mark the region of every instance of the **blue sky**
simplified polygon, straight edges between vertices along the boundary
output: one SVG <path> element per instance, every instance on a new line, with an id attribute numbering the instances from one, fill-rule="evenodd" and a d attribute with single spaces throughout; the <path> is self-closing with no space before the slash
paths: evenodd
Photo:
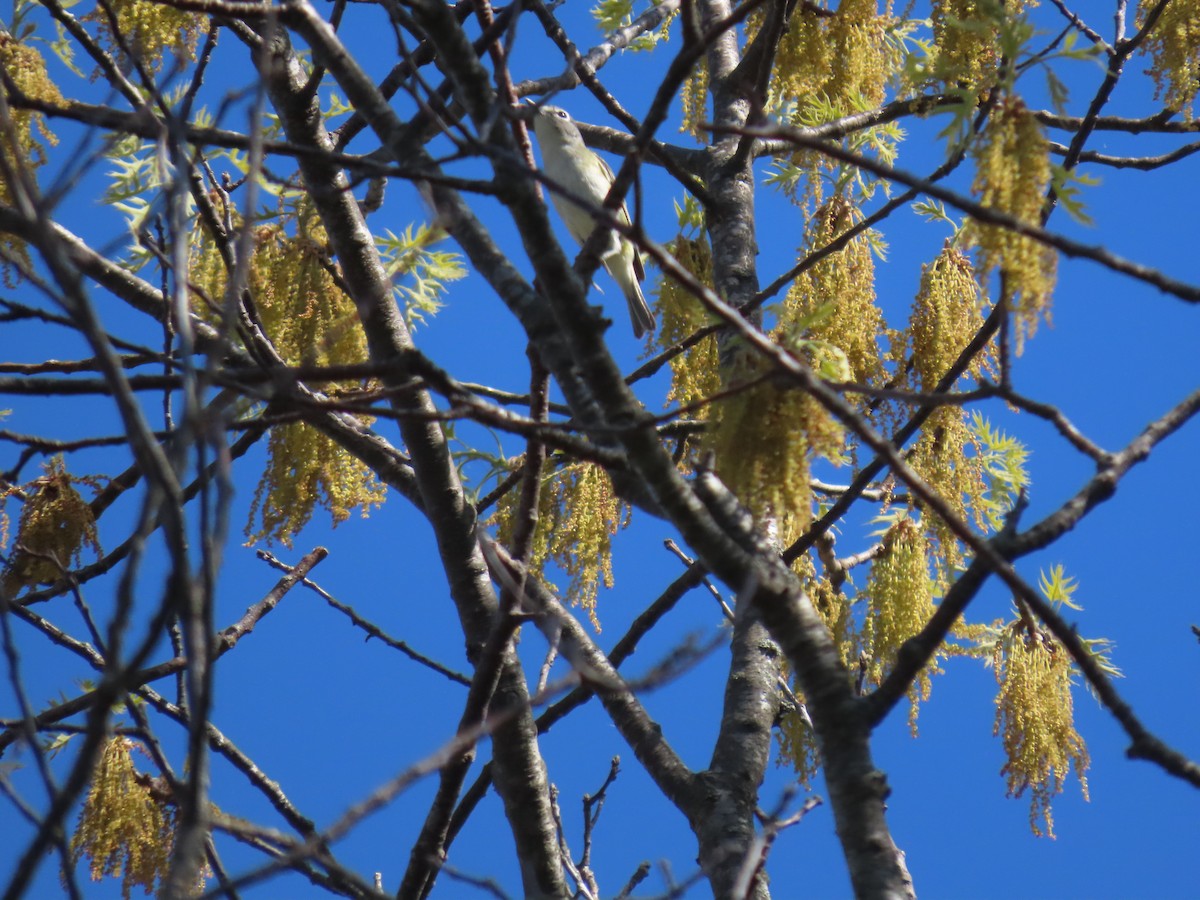
<path id="1" fill-rule="evenodd" d="M 1075 692 L 1076 722 L 1091 751 L 1090 803 L 1072 778 L 1054 805 L 1056 840 L 1037 839 L 1028 830 L 1028 798 L 1005 799 L 1000 741 L 993 736 L 995 676 L 977 661 L 950 660 L 921 711 L 919 739 L 909 736 L 902 705 L 878 731 L 874 756 L 893 788 L 888 817 L 922 898 L 1015 897 L 1161 898 L 1194 895 L 1192 867 L 1200 794 L 1148 764 L 1124 759 L 1127 738 L 1084 689 Z M 453 733 L 466 692 L 357 631 L 313 593 L 296 589 L 219 665 L 215 723 L 322 826 L 379 784 L 434 750 Z M 1112 638 L 1122 693 L 1154 733 L 1193 758 L 1200 757 L 1200 646 L 1188 626 L 1200 621 L 1194 564 L 1200 426 L 1191 422 L 1122 482 L 1117 496 L 1049 550 L 1020 561 L 1027 581 L 1058 562 L 1078 581 L 1083 612 L 1070 614 L 1083 636 Z M 1051 327 L 1041 328 L 1013 370 L 1017 389 L 1056 405 L 1095 441 L 1114 451 L 1198 385 L 1196 308 L 1089 262 L 1061 260 Z M 318 543 L 332 550 L 312 578 L 391 634 L 458 670 L 466 670 L 460 633 L 422 521 L 395 496 L 383 509 L 330 530 L 323 512 L 280 558 L 293 562 Z M 661 799 L 598 706 L 591 704 L 557 726 L 542 742 L 573 850 L 580 852 L 579 797 L 601 785 L 614 754 L 624 761 L 597 828 L 594 865 L 604 895 L 616 894 L 640 860 L 667 861 L 677 880 L 694 874 L 695 843 L 682 816 Z M 1049 227 L 1197 284 L 1196 246 L 1200 164 L 1192 157 L 1162 173 L 1084 169 L 1103 180 L 1083 196 L 1096 225 L 1084 228 L 1056 212 Z M 468 282 L 452 290 L 446 310 L 415 335 L 421 350 L 458 377 L 521 392 L 526 387 L 522 333 L 493 296 Z M 615 540 L 615 588 L 600 595 L 601 646 L 608 647 L 681 570 L 661 542 L 675 535 L 668 525 L 641 514 Z M 643 699 L 687 763 L 702 769 L 712 750 L 728 657 L 720 648 L 683 678 Z M 774 897 L 844 897 L 851 892 L 827 805 L 781 836 L 769 863 Z M 361 825 L 337 848 L 344 862 L 395 887 L 435 786 L 428 778 Z M 1057 507 L 1089 478 L 1092 467 L 1036 418 L 989 407 L 998 424 L 1028 442 L 1033 483 L 1026 526 Z M 892 250 L 879 271 L 880 302 L 893 325 L 904 322 L 921 265 L 935 254 L 948 232 L 902 212 L 882 228 Z M 471 874 L 494 878 L 516 897 L 520 883 L 503 814 L 492 794 L 453 847 L 450 863 Z M 117 431 L 116 415 L 107 399 L 29 401 L 12 397 L 10 430 L 66 438 Z M 685 636 L 715 636 L 723 627 L 711 596 L 690 593 L 628 664 L 628 673 L 646 672 Z M 34 704 L 43 705 L 91 672 L 17 625 L 23 677 Z M 802 234 L 794 209 L 764 188 L 759 204 L 760 280 L 766 284 L 791 263 Z M 218 600 L 218 627 L 233 621 L 279 577 L 236 540 L 228 549 Z M 653 54 L 623 54 L 602 71 L 604 84 L 639 116 L 669 59 L 670 45 Z M 80 342 L 21 323 L 0 330 L 0 358 L 21 361 L 84 355 Z M 216 763 L 212 798 L 226 812 L 275 824 L 264 802 L 227 765 Z M 645 171 L 647 231 L 657 241 L 673 237 L 675 187 L 658 172 Z M 94 241 L 121 239 L 116 213 L 75 201 L 61 211 L 65 224 Z M 615 286 L 600 274 L 601 301 L 617 321 L 608 338 L 620 363 L 631 369 L 639 359 Z M 557 75 L 560 59 L 530 30 L 521 32 L 516 78 Z M 938 160 L 934 122 L 914 123 L 898 164 L 925 174 Z M 424 214 L 413 193 L 395 187 L 372 225 L 398 232 Z M 1140 115 L 1152 109 L 1140 57 L 1109 111 Z M 1107 152 L 1160 153 L 1184 140 L 1098 135 L 1091 147 Z M 154 343 L 156 335 L 109 298 L 96 294 L 101 317 L 121 334 Z M 262 446 L 242 460 L 233 522 L 241 528 L 264 457 Z M 993 583 L 971 605 L 975 622 L 1009 616 L 1010 599 Z M 1071 68 L 1072 111 L 1082 110 L 1102 72 L 1082 62 Z M 0 833 L 19 836 L 0 850 L 2 882 L 27 827 L 0 802 Z M 582 48 L 599 38 L 582 5 L 557 12 Z M 293 875 L 246 896 L 308 897 L 317 890 Z M 870 525 L 857 516 L 838 535 L 839 553 L 866 547 Z M 74 473 L 113 471 L 115 454 L 92 450 L 71 463 Z M 760 798 L 770 808 L 792 780 L 790 769 L 771 767 Z M 374 41 L 364 60 L 375 75 L 392 65 L 390 41 Z M 557 101 L 584 120 L 603 121 L 581 91 Z M 161 574 L 151 563 L 141 578 L 145 612 L 155 607 Z M 227 867 L 236 874 L 259 860 L 239 847 L 223 845 Z M 535 673 L 545 645 L 527 628 L 520 650 Z M 64 597 L 38 610 L 74 628 L 79 622 Z M 666 381 L 662 375 L 638 388 L 651 410 L 661 406 Z M 26 769 L 12 778 L 36 807 L 44 801 Z M 51 864 L 30 896 L 54 896 L 60 890 Z M 483 896 L 443 877 L 435 897 Z M 87 598 L 103 613 L 112 583 L 90 584 Z M 117 882 L 88 885 L 87 897 L 120 896 Z M 114 531 L 134 510 L 129 498 L 112 513 Z M 180 754 L 183 736 L 164 725 L 164 744 Z M 7 683 L 0 690 L 0 716 L 15 712 Z M 1027 80 L 1031 106 L 1045 102 L 1039 80 Z M 664 883 L 657 871 L 638 894 L 660 892 Z M 243 61 L 242 50 L 228 42 L 225 59 Z M 9 467 L 16 452 L 0 447 L 0 466 Z M 228 84 L 246 83 L 231 67 Z M 700 884 L 688 896 L 710 895 Z M 1094 23 L 1109 28 L 1108 11 Z"/>

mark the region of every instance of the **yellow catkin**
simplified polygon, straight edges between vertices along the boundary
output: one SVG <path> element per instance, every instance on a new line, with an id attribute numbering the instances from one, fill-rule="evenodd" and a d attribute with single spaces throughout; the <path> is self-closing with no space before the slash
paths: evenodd
<path id="1" fill-rule="evenodd" d="M 809 329 L 807 337 L 832 343 L 844 350 L 853 379 L 866 383 L 876 381 L 883 373 L 878 341 L 884 327 L 882 314 L 876 303 L 874 264 L 866 235 L 858 235 L 846 247 L 826 257 L 798 277 L 789 291 L 779 320 L 782 328 L 810 316 L 827 303 L 833 303 L 832 313 Z M 809 250 L 823 247 L 862 217 L 848 200 L 833 198 L 816 211 L 811 222 L 807 244 Z"/>
<path id="2" fill-rule="evenodd" d="M 71 849 L 78 856 L 88 860 L 91 878 L 96 881 L 108 876 L 122 878 L 122 897 L 129 900 L 133 887 L 140 886 L 146 894 L 154 893 L 165 879 L 169 871 L 173 839 L 170 815 L 152 795 L 150 789 L 138 776 L 132 760 L 133 741 L 123 737 L 113 737 L 105 744 L 92 774 L 91 787 L 81 810 L 76 832 L 71 842 Z"/>
<path id="3" fill-rule="evenodd" d="M 684 82 L 680 92 L 682 108 L 682 123 L 680 131 L 690 134 L 703 144 L 708 142 L 708 132 L 700 126 L 707 119 L 706 112 L 709 86 L 708 71 L 704 64 L 699 64 Z"/>
<path id="4" fill-rule="evenodd" d="M 850 379 L 864 384 L 881 385 L 885 378 L 879 339 L 887 327 L 876 301 L 874 262 L 867 234 L 855 236 L 843 249 L 824 258 L 799 276 L 790 288 L 780 313 L 779 333 L 783 334 L 828 307 L 828 314 L 807 328 L 805 338 L 834 345 L 844 353 L 850 367 Z M 810 250 L 823 247 L 861 219 L 861 213 L 847 200 L 836 196 L 818 208 L 811 219 L 806 245 Z"/>
<path id="5" fill-rule="evenodd" d="M 845 452 L 845 431 L 820 403 L 793 384 L 762 379 L 768 370 L 755 359 L 741 360 L 739 371 L 725 371 L 725 381 L 736 393 L 723 400 L 709 439 L 721 477 L 757 517 L 774 517 L 798 532 L 807 527 L 813 513 L 809 477 L 811 457 L 819 455 L 841 463 Z M 885 377 L 878 341 L 886 325 L 875 301 L 873 260 L 866 236 L 860 235 L 839 251 L 825 258 L 798 277 L 781 306 L 773 339 L 799 353 L 821 376 L 880 385 Z M 850 202 L 836 197 L 819 208 L 811 221 L 808 247 L 822 247 L 852 224 L 856 214 Z M 822 362 L 835 363 L 836 377 L 824 373 Z"/>
<path id="6" fill-rule="evenodd" d="M 543 478 L 538 495 L 537 526 L 534 531 L 524 561 L 527 570 L 538 575 L 542 574 L 550 553 L 549 541 L 552 531 L 552 523 L 557 516 L 556 508 L 558 501 L 552 474 Z M 496 503 L 495 510 L 485 524 L 496 529 L 496 539 L 507 546 L 512 546 L 516 527 L 520 490 L 513 489 L 504 494 Z"/>
<path id="7" fill-rule="evenodd" d="M 611 538 L 630 522 L 630 508 L 615 495 L 610 478 L 602 468 L 590 463 L 573 463 L 547 477 L 539 494 L 538 523 L 525 564 L 532 573 L 543 574 L 547 562 L 555 562 L 570 579 L 566 592 L 569 601 L 586 609 L 594 628 L 600 629 L 597 604 L 600 585 L 610 589 L 614 586 Z M 489 524 L 496 526 L 498 539 L 505 543 L 511 542 L 519 493 L 513 490 L 502 498 Z"/>
<path id="8" fill-rule="evenodd" d="M 774 88 L 778 95 L 778 103 L 811 98 L 822 94 L 831 76 L 833 57 L 833 47 L 827 36 L 823 16 L 803 5 L 797 5 L 789 21 L 788 28 L 779 42 L 773 74 Z M 748 31 L 752 39 L 761 27 L 764 18 L 757 13 L 750 21 Z"/>
<path id="9" fill-rule="evenodd" d="M 759 520 L 793 518 L 802 530 L 812 518 L 808 429 L 809 416 L 825 414 L 811 398 L 795 387 L 765 382 L 741 390 L 721 403 L 716 421 L 708 435 L 708 445 L 715 455 L 717 471 L 723 481 Z"/>
<path id="10" fill-rule="evenodd" d="M 1200 89 L 1200 8 L 1194 3 L 1176 1 L 1165 7 L 1140 50 L 1151 57 L 1150 73 L 1155 83 L 1155 98 L 1163 100 L 1168 108 L 1181 113 L 1186 118 L 1192 118 L 1197 93 Z M 1140 4 L 1137 24 L 1142 27 L 1151 4 Z"/>
<path id="11" fill-rule="evenodd" d="M 983 205 L 1004 213 L 1024 224 L 1039 225 L 1046 192 L 1051 180 L 1048 143 L 1039 124 L 1019 97 L 1006 97 L 1000 101 L 979 141 L 971 149 L 976 165 L 976 176 L 973 186 Z M 986 225 L 973 220 L 965 228 L 965 236 L 978 247 L 978 274 L 982 280 L 998 269 L 1011 302 L 1015 325 L 1016 348 L 1019 353 L 1025 338 L 1032 335 L 1040 318 L 1047 317 L 1056 274 L 1056 255 L 1054 250 L 1033 239 L 1001 226 Z"/>
<path id="12" fill-rule="evenodd" d="M 596 606 L 600 583 L 611 589 L 614 583 L 612 567 L 611 540 L 619 528 L 628 523 L 628 512 L 613 491 L 611 480 L 602 468 L 589 464 L 572 467 L 563 483 L 561 514 L 550 540 L 550 555 L 571 578 L 567 597 L 587 610 L 593 626 L 600 629 Z"/>
<path id="13" fill-rule="evenodd" d="M 792 766 L 797 778 L 805 788 L 809 788 L 819 769 L 821 762 L 815 733 L 809 721 L 798 712 L 787 712 L 780 717 L 777 734 L 779 744 L 778 765 L 788 764 Z M 797 694 L 798 699 L 803 703 L 803 696 Z"/>
<path id="14" fill-rule="evenodd" d="M 286 235 L 281 226 L 273 225 L 259 229 L 251 273 L 250 284 L 260 317 L 276 349 L 288 364 L 351 364 L 365 361 L 367 357 L 366 338 L 358 323 L 356 307 L 337 284 L 328 266 L 321 242 L 315 237 L 302 232 L 295 236 Z"/>
<path id="15" fill-rule="evenodd" d="M 773 73 L 776 103 L 804 105 L 820 97 L 840 113 L 877 106 L 883 101 L 887 84 L 899 71 L 903 58 L 886 39 L 887 30 L 893 24 L 890 1 L 881 12 L 877 0 L 842 0 L 833 16 L 823 15 L 805 6 L 798 6 L 791 16 L 787 30 L 780 40 Z M 761 16 L 751 19 L 747 34 L 753 39 L 764 20 Z"/>
<path id="16" fill-rule="evenodd" d="M 976 334 L 983 320 L 980 289 L 969 259 L 949 242 L 933 262 L 924 266 L 905 341 L 912 362 L 911 383 L 919 391 L 934 391 Z M 978 440 L 961 406 L 946 406 L 935 410 L 909 453 L 908 462 L 945 501 L 959 518 L 982 525 L 987 478 Z M 958 541 L 949 527 L 928 509 L 924 518 L 937 552 L 939 581 L 944 581 L 963 559 Z M 961 377 L 976 378 L 995 371 L 995 347 L 990 343 L 968 363 Z"/>
<path id="17" fill-rule="evenodd" d="M 60 104 L 64 102 L 60 91 L 50 78 L 43 58 L 36 48 L 18 41 L 7 33 L 0 32 L 0 65 L 19 93 L 34 100 L 51 104 Z M 26 165 L 39 165 L 45 162 L 45 148 L 41 141 L 52 146 L 57 144 L 57 138 L 48 128 L 42 113 L 10 107 L 11 127 L 16 137 L 16 149 L 8 144 L 8 131 L 3 132 L 0 146 L 10 163 L 21 160 Z M 0 179 L 0 196 L 6 204 L 12 200 L 4 183 Z"/>
<path id="18" fill-rule="evenodd" d="M 928 419 L 916 443 L 909 452 L 908 463 L 943 500 L 958 519 L 984 527 L 983 500 L 987 486 L 978 440 L 967 421 L 965 412 L 959 406 L 944 406 L 935 410 Z M 931 512 L 923 517 L 930 538 L 934 541 L 938 583 L 944 583 L 963 561 L 961 545 L 947 524 Z"/>
<path id="19" fill-rule="evenodd" d="M 113 22 L 105 12 L 99 9 L 87 17 L 98 22 L 113 49 L 121 49 L 116 34 L 136 56 L 139 63 L 153 72 L 161 68 L 165 53 L 170 52 L 180 57 L 192 58 L 200 35 L 207 26 L 207 17 L 202 14 L 178 10 L 168 4 L 145 0 L 110 0 L 109 5 L 115 19 L 115 35 Z"/>
<path id="20" fill-rule="evenodd" d="M 192 309 L 206 321 L 215 325 L 220 323 L 220 315 L 224 310 L 225 295 L 228 277 L 225 262 L 212 235 L 202 226 L 198 226 L 193 230 L 189 256 L 189 283 L 204 294 L 192 296 Z"/>
<path id="21" fill-rule="evenodd" d="M 1051 801 L 1061 791 L 1069 770 L 1073 769 L 1080 782 L 1084 798 L 1089 797 L 1085 773 L 1090 762 L 1086 746 L 1073 725 L 1072 663 L 1065 649 L 1050 637 L 1040 633 L 1030 634 L 1024 622 L 1019 621 L 1006 629 L 993 654 L 993 665 L 1000 686 L 994 732 L 1001 737 L 1007 761 L 1001 771 L 1006 779 L 1009 796 L 1021 796 L 1027 789 L 1031 794 L 1030 825 L 1036 835 L 1054 837 Z"/>
<path id="22" fill-rule="evenodd" d="M 365 339 L 352 301 L 340 290 L 327 266 L 321 247 L 321 231 L 302 212 L 295 237 L 287 234 L 281 225 L 263 226 L 257 231 L 249 284 L 261 322 L 281 357 L 290 365 L 327 365 L 363 363 L 367 358 Z M 334 526 L 347 518 L 355 507 L 365 517 L 386 499 L 386 488 L 370 468 L 323 433 L 309 425 L 297 422 L 273 427 L 268 443 L 268 463 L 253 500 L 246 532 L 248 541 L 278 540 L 288 547 L 320 504 L 330 512 Z M 331 396 L 355 389 L 355 383 L 331 384 L 325 391 Z M 214 274 L 214 288 L 224 281 Z"/>
<path id="23" fill-rule="evenodd" d="M 353 509 L 358 508 L 363 518 L 386 500 L 386 486 L 378 481 L 373 471 L 330 438 L 302 421 L 274 426 L 268 440 L 268 463 L 254 495 L 246 529 L 247 543 L 278 540 L 287 548 L 311 518 L 318 504 L 327 509 L 335 526 L 347 519 Z"/>
<path id="24" fill-rule="evenodd" d="M 802 3 L 794 8 L 776 50 L 767 110 L 791 122 L 811 126 L 837 117 L 875 108 L 885 101 L 888 83 L 896 82 L 905 68 L 901 43 L 890 34 L 898 20 L 891 14 L 891 2 L 881 5 L 875 0 L 843 0 L 830 15 Z M 781 183 L 800 203 L 821 203 L 826 185 L 818 173 L 838 167 L 827 155 L 811 150 L 800 150 L 778 161 L 787 175 Z M 767 18 L 757 13 L 747 21 L 747 39 L 755 40 Z"/>
<path id="25" fill-rule="evenodd" d="M 13 186 L 6 182 L 5 171 L 22 172 L 32 180 L 37 169 L 46 162 L 45 145 L 57 145 L 57 139 L 47 126 L 41 113 L 14 107 L 10 104 L 10 127 L 0 130 L 0 156 L 5 164 L 0 167 L 0 204 L 10 205 L 14 202 Z M 59 105 L 63 103 L 62 95 L 49 77 L 43 57 L 34 47 L 18 41 L 7 33 L 0 32 L 0 67 L 22 95 L 41 102 Z M 24 266 L 29 263 L 25 242 L 9 234 L 0 235 L 0 249 L 8 252 L 0 254 L 0 272 L 6 285 L 15 286 L 14 268 L 7 257 Z"/>
<path id="26" fill-rule="evenodd" d="M 867 609 L 862 638 L 868 681 L 878 685 L 894 667 L 897 655 L 904 642 L 917 634 L 928 622 L 934 613 L 933 584 L 929 571 L 929 548 L 924 531 L 911 519 L 903 519 L 892 526 L 884 536 L 882 554 L 875 560 L 864 592 L 867 598 Z M 933 661 L 916 676 L 909 690 L 910 706 L 909 724 L 915 735 L 919 703 L 930 696 L 932 674 L 941 671 Z"/>
<path id="27" fill-rule="evenodd" d="M 914 301 L 907 341 L 911 356 L 914 384 L 919 390 L 933 391 L 977 333 L 983 319 L 979 285 L 968 257 L 948 243 L 933 262 L 923 267 L 919 291 Z M 979 377 L 994 370 L 994 346 L 990 344 L 981 353 L 977 354 L 963 372 L 963 377 Z"/>
<path id="28" fill-rule="evenodd" d="M 931 11 L 931 19 L 934 41 L 937 51 L 937 67 L 946 82 L 965 85 L 978 91 L 994 83 L 999 55 L 996 29 L 984 9 L 994 0 L 933 0 Z"/>
<path id="29" fill-rule="evenodd" d="M 829 19 L 829 38 L 834 54 L 831 76 L 823 90 L 836 108 L 848 110 L 863 106 L 875 107 L 883 102 L 887 83 L 897 72 L 901 62 L 900 55 L 890 52 L 885 30 L 891 23 L 891 2 L 886 3 L 881 16 L 878 0 L 841 0 L 835 16 Z"/>
<path id="30" fill-rule="evenodd" d="M 843 664 L 849 666 L 852 660 L 857 658 L 860 640 L 855 631 L 855 624 L 850 603 L 841 591 L 835 590 L 827 576 L 817 574 L 810 553 L 797 558 L 792 567 L 801 580 L 805 592 L 817 613 L 823 620 L 839 650 L 839 656 Z M 786 538 L 798 537 L 798 529 L 785 527 Z"/>
<path id="31" fill-rule="evenodd" d="M 672 381 L 667 400 L 683 405 L 699 404 L 711 397 L 720 388 L 720 370 L 716 337 L 711 334 L 692 347 L 671 359 Z M 693 294 L 668 275 L 663 276 L 656 288 L 660 324 L 655 339 L 660 349 L 666 349 L 687 338 L 709 322 L 703 307 Z M 679 235 L 666 248 L 684 268 L 706 286 L 712 286 L 712 255 L 707 240 L 701 237 L 693 239 Z M 700 405 L 690 416 L 701 421 L 709 416 L 707 407 Z"/>

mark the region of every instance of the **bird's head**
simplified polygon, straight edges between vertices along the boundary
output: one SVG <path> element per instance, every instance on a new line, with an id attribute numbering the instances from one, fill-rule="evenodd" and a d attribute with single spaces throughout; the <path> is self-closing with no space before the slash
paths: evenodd
<path id="1" fill-rule="evenodd" d="M 568 143 L 583 142 L 578 128 L 568 112 L 560 107 L 549 105 L 541 105 L 535 107 L 533 122 L 534 128 L 540 142 Z"/>

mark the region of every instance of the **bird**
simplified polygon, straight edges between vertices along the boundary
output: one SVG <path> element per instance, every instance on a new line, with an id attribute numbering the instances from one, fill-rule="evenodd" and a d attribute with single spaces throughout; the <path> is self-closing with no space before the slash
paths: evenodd
<path id="1" fill-rule="evenodd" d="M 544 173 L 551 179 L 587 202 L 592 208 L 602 206 L 615 177 L 611 168 L 603 159 L 584 144 L 580 131 L 568 112 L 559 106 L 537 106 L 533 122 L 542 158 Z M 615 230 L 609 230 L 606 244 L 600 248 L 600 260 L 626 298 L 634 334 L 636 339 L 655 329 L 656 322 L 639 284 L 646 276 L 640 253 L 630 240 Z M 554 192 L 552 200 L 569 233 L 582 246 L 599 224 L 590 210 Z M 622 204 L 617 213 L 619 222 L 629 226 L 630 219 L 626 205 Z"/>

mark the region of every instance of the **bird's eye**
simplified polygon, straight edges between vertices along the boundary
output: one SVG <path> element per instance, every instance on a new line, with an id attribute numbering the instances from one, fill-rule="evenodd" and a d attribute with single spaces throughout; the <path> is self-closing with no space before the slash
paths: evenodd
<path id="1" fill-rule="evenodd" d="M 556 110 L 556 115 L 560 118 L 565 120 L 569 118 L 568 113 L 564 110 Z"/>

